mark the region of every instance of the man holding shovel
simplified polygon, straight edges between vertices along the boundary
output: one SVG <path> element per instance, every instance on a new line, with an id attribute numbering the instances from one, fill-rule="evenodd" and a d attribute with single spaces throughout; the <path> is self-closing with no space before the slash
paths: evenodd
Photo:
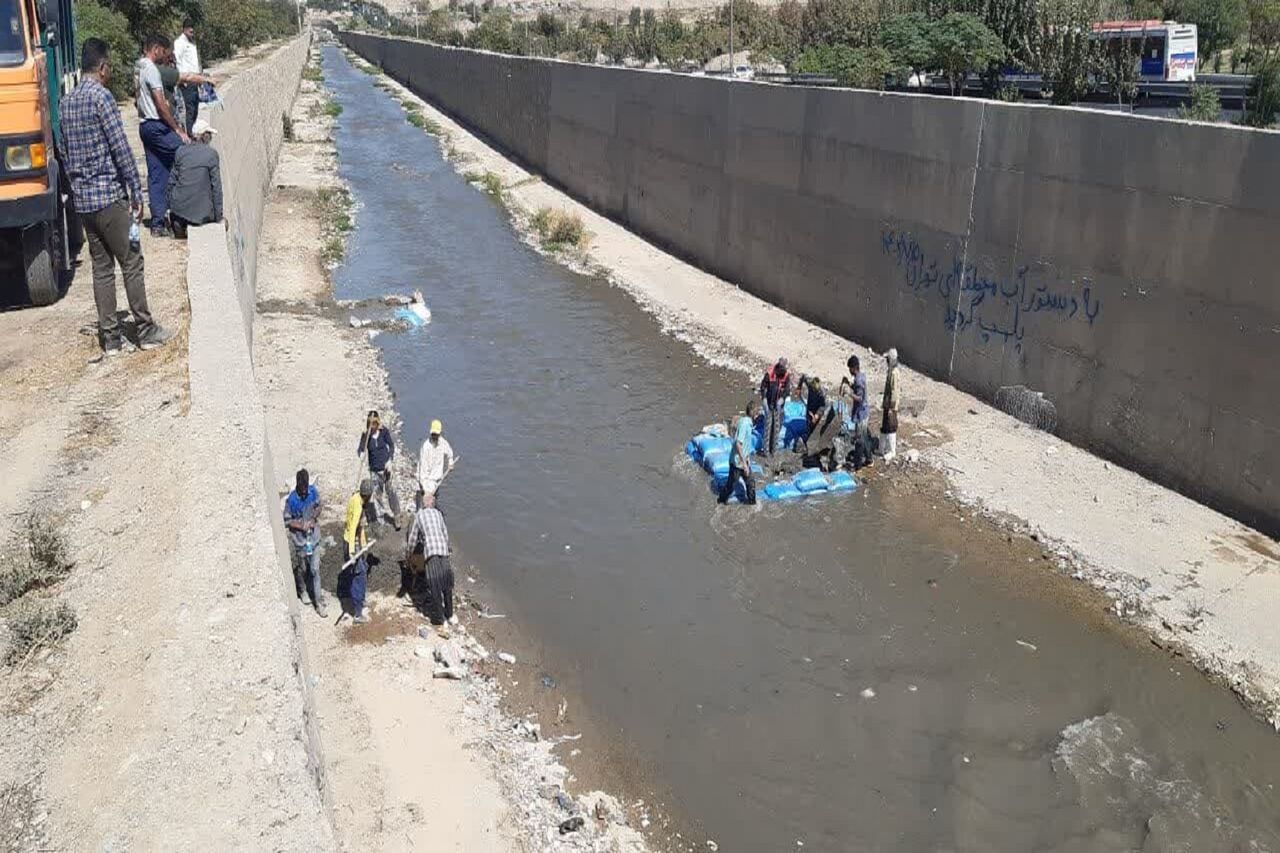
<path id="1" fill-rule="evenodd" d="M 346 505 L 344 533 L 344 570 L 349 568 L 352 574 L 350 587 L 353 610 L 353 623 L 363 624 L 369 621 L 364 612 L 368 570 L 366 553 L 369 546 L 366 530 L 366 507 L 373 497 L 373 481 L 365 477 L 361 482 L 358 492 L 352 495 Z"/>

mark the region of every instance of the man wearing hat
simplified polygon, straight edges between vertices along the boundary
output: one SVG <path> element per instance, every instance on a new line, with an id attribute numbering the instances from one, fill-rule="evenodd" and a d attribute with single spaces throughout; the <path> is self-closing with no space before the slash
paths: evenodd
<path id="1" fill-rule="evenodd" d="M 431 421 L 429 438 L 423 443 L 420 453 L 418 471 L 419 489 L 418 494 L 420 507 L 422 497 L 428 495 L 435 496 L 443 481 L 453 469 L 457 462 L 451 447 L 442 434 L 443 426 L 439 419 Z"/>
<path id="2" fill-rule="evenodd" d="M 179 147 L 170 171 L 167 186 L 168 205 L 176 236 L 185 237 L 187 225 L 198 225 L 222 221 L 223 214 L 223 199 L 218 152 L 210 144 L 217 131 L 202 118 L 195 121 L 192 130 L 192 143 Z"/>
<path id="3" fill-rule="evenodd" d="M 355 562 L 350 566 L 351 574 L 350 592 L 353 608 L 353 621 L 357 624 L 362 624 L 368 621 L 368 617 L 364 614 L 367 576 L 367 561 L 365 555 L 354 556 L 367 546 L 366 519 L 366 506 L 371 501 L 373 493 L 373 483 L 371 479 L 366 478 L 361 481 L 359 490 L 348 499 L 346 507 L 344 533 L 344 564 Z"/>

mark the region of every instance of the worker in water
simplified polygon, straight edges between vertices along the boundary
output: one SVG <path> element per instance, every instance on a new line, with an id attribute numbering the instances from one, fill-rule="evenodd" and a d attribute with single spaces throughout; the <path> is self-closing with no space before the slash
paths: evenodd
<path id="1" fill-rule="evenodd" d="M 751 399 L 747 404 L 743 415 L 739 417 L 733 435 L 733 445 L 731 450 L 729 472 L 718 497 L 718 503 L 725 504 L 733 494 L 739 477 L 744 481 L 746 494 L 746 504 L 756 504 L 755 485 L 750 462 L 750 449 L 752 445 L 755 418 L 758 410 L 756 399 Z"/>
<path id="2" fill-rule="evenodd" d="M 898 356 L 896 348 L 891 348 L 885 353 L 886 373 L 882 403 L 882 416 L 881 433 L 883 457 L 886 461 L 892 461 L 896 455 L 896 441 L 898 429 L 898 418 L 899 396 L 897 380 Z"/>
<path id="3" fill-rule="evenodd" d="M 760 385 L 760 396 L 765 409 L 764 452 L 766 456 L 772 456 L 777 447 L 782 432 L 783 414 L 783 407 L 791 391 L 791 378 L 786 357 L 780 357 L 775 364 L 765 372 Z"/>
<path id="4" fill-rule="evenodd" d="M 424 495 L 421 508 L 416 512 L 407 537 L 408 560 L 411 566 L 423 561 L 427 596 L 426 607 L 429 620 L 441 636 L 448 637 L 446 623 L 455 622 L 453 611 L 453 597 L 454 575 L 449 561 L 450 545 L 448 532 L 442 512 L 435 505 L 434 495 Z"/>
<path id="5" fill-rule="evenodd" d="M 364 611 L 368 570 L 367 555 L 359 553 L 368 545 L 366 526 L 366 508 L 373 496 L 373 480 L 366 478 L 361 481 L 359 490 L 350 497 L 346 506 L 344 533 L 344 567 L 351 572 L 350 592 L 353 608 L 353 623 L 360 624 L 367 622 L 368 618 Z"/>
<path id="6" fill-rule="evenodd" d="M 422 445 L 419 457 L 418 476 L 419 483 L 418 498 L 419 507 L 423 506 L 422 499 L 425 495 L 436 496 L 440 486 L 456 465 L 457 460 L 448 441 L 442 436 L 443 428 L 442 423 L 439 419 L 431 421 L 429 438 Z"/>
<path id="7" fill-rule="evenodd" d="M 822 387 L 820 377 L 812 376 L 804 380 L 807 392 L 806 403 L 807 434 L 811 434 L 821 419 L 825 416 L 828 406 L 825 392 Z"/>
<path id="8" fill-rule="evenodd" d="M 316 488 L 309 480 L 309 473 L 305 468 L 296 472 L 295 489 L 287 496 L 283 510 L 284 522 L 289 533 L 292 547 L 293 569 L 296 591 L 299 600 L 304 600 L 304 591 L 320 617 L 327 616 L 319 581 L 320 537 L 318 521 L 321 507 L 320 497 Z"/>

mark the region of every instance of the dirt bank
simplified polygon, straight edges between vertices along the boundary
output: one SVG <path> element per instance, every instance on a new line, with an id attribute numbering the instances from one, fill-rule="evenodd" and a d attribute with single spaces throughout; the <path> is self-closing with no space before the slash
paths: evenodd
<path id="1" fill-rule="evenodd" d="M 190 341 L 209 331 L 192 327 L 185 244 L 143 235 L 148 294 L 154 316 L 177 333 L 166 347 L 101 361 L 94 338 L 95 314 L 87 252 L 66 297 L 54 307 L 0 314 L 0 474 L 4 537 L 9 542 L 28 510 L 52 521 L 66 538 L 75 565 L 65 583 L 27 595 L 66 600 L 77 614 L 78 627 L 66 642 L 37 649 L 19 665 L 0 669 L 0 849 L 196 850 L 221 849 L 325 850 L 333 848 L 331 828 L 300 726 L 304 710 L 293 634 L 281 595 L 270 530 L 256 524 L 255 501 L 261 502 L 261 456 L 256 470 L 244 437 L 252 434 L 252 412 L 238 396 L 222 394 L 207 382 L 210 373 L 225 376 L 232 343 L 211 346 L 199 373 Z M 142 154 L 128 106 L 124 114 L 140 169 Z M 270 63 L 277 54 L 268 50 L 256 55 L 256 64 Z M 14 610 L 0 615 L 13 626 Z"/>
<path id="2" fill-rule="evenodd" d="M 1269 615 L 1280 595 L 1280 546 L 1243 525 L 1018 421 L 964 393 L 909 370 L 902 375 L 904 421 L 901 462 L 869 476 L 893 476 L 914 458 L 936 479 L 931 488 L 990 517 L 1049 556 L 1029 572 L 1065 572 L 1107 594 L 1115 617 L 1139 624 L 1159 644 L 1191 658 L 1206 673 L 1235 690 L 1259 716 L 1280 727 L 1280 636 Z M 582 251 L 554 251 L 564 263 L 609 277 L 658 318 L 670 333 L 690 342 L 707 360 L 742 370 L 744 390 L 763 367 L 781 352 L 790 355 L 794 368 L 838 381 L 849 353 L 859 353 L 868 372 L 873 401 L 879 398 L 883 362 L 864 347 L 826 332 L 666 254 L 539 180 L 398 83 L 385 77 L 389 90 L 422 113 L 425 131 L 437 134 L 458 171 L 473 177 L 478 188 L 498 193 L 527 241 L 540 245 L 532 219 L 543 208 L 573 212 L 583 221 L 589 236 Z"/>
<path id="3" fill-rule="evenodd" d="M 461 682 L 434 678 L 433 652 L 443 642 L 430 631 L 418 632 L 428 624 L 414 601 L 380 591 L 398 571 L 402 534 L 386 526 L 375 532 L 380 563 L 373 570 L 369 625 L 353 626 L 333 595 L 342 546 L 333 540 L 321 560 L 328 601 L 327 618 L 305 609 L 301 615 L 338 842 L 350 850 L 642 850 L 642 839 L 622 823 L 623 811 L 600 793 L 555 801 L 570 775 L 551 753 L 552 740 L 536 737 L 499 709 L 496 648 L 473 666 L 473 677 Z M 399 423 L 370 334 L 414 334 L 380 325 L 355 329 L 348 321 L 353 314 L 386 319 L 392 309 L 385 305 L 340 305 L 335 303 L 323 262 L 346 217 L 361 213 L 342 209 L 324 90 L 311 69 L 290 115 L 294 141 L 284 144 L 264 218 L 254 336 L 255 371 L 266 411 L 279 494 L 286 494 L 297 468 L 308 467 L 324 498 L 323 528 L 339 537 L 343 506 L 363 474 L 355 449 L 367 409 L 376 408 L 398 436 Z M 451 641 L 463 644 L 480 633 L 466 567 L 458 560 L 460 622 Z M 405 506 L 411 504 L 413 450 L 399 447 L 393 475 Z M 577 812 L 585 817 L 582 829 L 562 836 L 558 826 Z"/>

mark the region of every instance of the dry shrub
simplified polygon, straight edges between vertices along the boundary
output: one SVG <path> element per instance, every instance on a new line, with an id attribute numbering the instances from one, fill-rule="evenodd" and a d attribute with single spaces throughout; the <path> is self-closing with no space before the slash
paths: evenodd
<path id="1" fill-rule="evenodd" d="M 543 245 L 549 248 L 580 247 L 585 240 L 586 234 L 581 218 L 575 213 L 544 207 L 537 211 L 532 220 L 533 226 L 542 239 Z"/>
<path id="2" fill-rule="evenodd" d="M 0 606 L 6 605 L 30 591 L 46 587 L 63 580 L 75 565 L 68 553 L 68 547 L 60 531 L 46 519 L 33 512 L 26 517 L 17 544 L 0 556 Z"/>
<path id="3" fill-rule="evenodd" d="M 76 614 L 68 603 L 58 600 L 34 598 L 21 600 L 7 612 L 5 618 L 9 631 L 10 639 L 4 660 L 7 665 L 21 664 L 39 649 L 52 645 L 71 633 L 77 626 Z"/>

